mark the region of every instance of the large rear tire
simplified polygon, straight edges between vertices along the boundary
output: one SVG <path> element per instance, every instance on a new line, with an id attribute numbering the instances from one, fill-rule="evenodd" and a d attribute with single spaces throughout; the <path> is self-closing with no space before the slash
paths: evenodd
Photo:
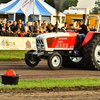
<path id="1" fill-rule="evenodd" d="M 30 67 L 34 67 L 37 66 L 40 60 L 39 57 L 34 57 L 28 52 L 35 52 L 33 51 L 28 51 L 26 55 L 25 53 L 25 60 L 26 64 Z M 33 58 L 32 59 L 32 57 L 33 57 Z"/>
<path id="2" fill-rule="evenodd" d="M 88 69 L 96 69 L 100 70 L 100 34 L 95 34 L 91 40 L 91 41 L 88 42 L 83 48 L 83 57 L 86 65 Z"/>
<path id="3" fill-rule="evenodd" d="M 62 56 L 58 53 L 53 53 L 53 54 L 49 56 L 48 61 L 48 65 L 52 70 L 56 70 L 60 68 L 62 64 Z"/>

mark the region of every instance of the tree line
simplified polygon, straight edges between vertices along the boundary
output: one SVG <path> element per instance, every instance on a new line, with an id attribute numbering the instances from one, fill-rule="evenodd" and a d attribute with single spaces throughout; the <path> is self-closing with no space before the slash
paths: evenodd
<path id="1" fill-rule="evenodd" d="M 100 14 L 100 1 L 95 1 L 95 6 L 92 10 L 91 14 Z"/>

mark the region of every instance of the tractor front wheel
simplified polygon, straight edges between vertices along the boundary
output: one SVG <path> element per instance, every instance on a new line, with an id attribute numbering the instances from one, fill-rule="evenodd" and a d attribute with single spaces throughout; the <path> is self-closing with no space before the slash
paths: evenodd
<path id="1" fill-rule="evenodd" d="M 52 70 L 56 70 L 60 68 L 62 64 L 62 56 L 58 53 L 53 53 L 53 54 L 49 56 L 48 61 L 48 65 Z"/>
<path id="2" fill-rule="evenodd" d="M 28 51 L 26 55 L 25 53 L 25 60 L 26 64 L 30 67 L 35 67 L 37 64 L 38 66 L 38 64 L 40 60 L 40 58 L 38 57 L 34 57 L 28 52 L 32 52 L 33 51 Z"/>

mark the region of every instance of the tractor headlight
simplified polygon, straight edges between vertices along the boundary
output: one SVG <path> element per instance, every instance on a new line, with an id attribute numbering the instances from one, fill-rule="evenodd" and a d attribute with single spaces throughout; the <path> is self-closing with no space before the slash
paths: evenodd
<path id="1" fill-rule="evenodd" d="M 40 46 L 37 46 L 37 49 L 40 49 Z"/>
<path id="2" fill-rule="evenodd" d="M 44 45 L 42 45 L 41 48 L 44 49 L 45 49 Z"/>

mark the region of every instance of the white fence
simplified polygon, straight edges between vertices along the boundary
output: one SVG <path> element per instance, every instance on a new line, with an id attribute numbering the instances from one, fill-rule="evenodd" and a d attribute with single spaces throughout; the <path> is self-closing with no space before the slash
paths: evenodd
<path id="1" fill-rule="evenodd" d="M 32 37 L 0 37 L 0 50 L 28 50 L 32 49 L 36 50 L 36 38 Z"/>

